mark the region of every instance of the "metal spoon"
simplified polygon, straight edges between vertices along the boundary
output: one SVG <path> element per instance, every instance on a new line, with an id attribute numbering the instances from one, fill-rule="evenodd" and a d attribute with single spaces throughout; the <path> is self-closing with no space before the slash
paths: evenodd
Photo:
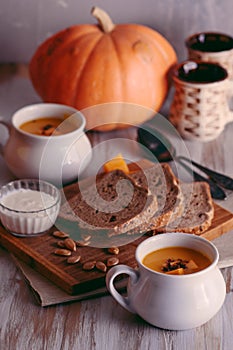
<path id="1" fill-rule="evenodd" d="M 212 196 L 215 199 L 225 199 L 226 195 L 222 188 L 219 185 L 227 189 L 233 190 L 233 180 L 229 177 L 207 168 L 185 157 L 176 155 L 176 150 L 166 137 L 156 130 L 148 128 L 138 128 L 138 141 L 151 151 L 155 155 L 159 162 L 167 162 L 175 160 L 181 165 L 189 172 L 191 173 L 196 181 L 205 181 L 209 183 Z M 185 162 L 189 162 L 194 166 L 198 168 L 209 177 L 204 177 L 200 174 L 196 172 L 188 166 Z"/>

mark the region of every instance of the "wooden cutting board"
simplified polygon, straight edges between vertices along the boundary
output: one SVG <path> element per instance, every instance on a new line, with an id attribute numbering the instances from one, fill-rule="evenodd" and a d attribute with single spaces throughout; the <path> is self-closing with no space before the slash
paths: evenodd
<path id="1" fill-rule="evenodd" d="M 112 256 L 105 248 L 86 247 L 80 247 L 76 253 L 81 255 L 81 262 L 74 265 L 67 264 L 67 258 L 55 255 L 54 251 L 57 246 L 57 239 L 51 234 L 57 227 L 53 227 L 49 232 L 37 237 L 19 238 L 12 235 L 5 230 L 0 223 L 0 244 L 17 257 L 71 295 L 92 291 L 105 285 L 105 273 L 99 271 L 95 269 L 91 271 L 83 271 L 81 263 L 88 261 L 93 260 L 106 262 L 107 259 Z M 211 226 L 202 236 L 209 240 L 216 238 L 233 229 L 233 214 L 224 209 L 216 204 L 214 204 L 215 208 L 215 215 Z M 134 241 L 120 247 L 120 252 L 118 256 L 120 263 L 129 265 L 135 269 L 136 263 L 134 256 L 136 248 L 140 242 L 149 236 L 145 235 L 138 238 Z M 64 190 L 68 197 L 72 195 L 76 185 L 68 185 Z M 152 165 L 149 161 L 142 160 L 138 163 L 140 167 L 148 167 Z M 130 164 L 131 170 L 137 170 L 138 164 Z"/>

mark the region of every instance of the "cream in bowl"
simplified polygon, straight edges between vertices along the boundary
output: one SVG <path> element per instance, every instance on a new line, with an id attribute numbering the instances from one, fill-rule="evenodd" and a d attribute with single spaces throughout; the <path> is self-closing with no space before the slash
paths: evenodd
<path id="1" fill-rule="evenodd" d="M 3 226 L 14 235 L 24 237 L 43 233 L 50 229 L 54 224 L 56 220 L 60 207 L 60 192 L 55 186 L 47 182 L 31 179 L 25 179 L 13 181 L 4 186 L 0 190 L 0 218 Z"/>

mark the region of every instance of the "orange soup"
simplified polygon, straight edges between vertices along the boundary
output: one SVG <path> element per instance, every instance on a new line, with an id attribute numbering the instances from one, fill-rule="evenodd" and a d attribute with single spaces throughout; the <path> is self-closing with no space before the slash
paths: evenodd
<path id="1" fill-rule="evenodd" d="M 190 274 L 204 269 L 211 264 L 211 260 L 206 256 L 200 252 L 193 249 L 188 248 L 184 247 L 167 247 L 152 252 L 146 255 L 143 260 L 143 264 L 147 267 L 155 271 L 167 274 L 179 275 Z"/>
<path id="2" fill-rule="evenodd" d="M 26 132 L 37 135 L 45 136 L 49 136 L 53 135 L 54 136 L 68 133 L 74 130 L 74 125 L 68 120 L 64 121 L 67 117 L 67 116 L 63 118 L 61 117 L 46 117 L 34 119 L 26 122 L 21 125 L 20 124 L 20 129 Z"/>

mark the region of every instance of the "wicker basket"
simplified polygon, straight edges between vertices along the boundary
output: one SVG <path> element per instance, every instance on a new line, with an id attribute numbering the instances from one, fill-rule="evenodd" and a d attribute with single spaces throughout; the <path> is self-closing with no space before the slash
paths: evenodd
<path id="1" fill-rule="evenodd" d="M 172 104 L 171 105 L 169 118 L 173 125 L 176 127 L 183 138 L 191 140 L 199 140 L 205 142 L 217 138 L 224 129 L 225 125 L 233 119 L 233 114 L 229 108 L 227 99 L 229 88 L 229 80 L 228 78 L 218 82 L 210 83 L 191 83 L 180 80 L 177 76 L 173 76 L 173 79 L 175 87 L 175 92 Z"/>

